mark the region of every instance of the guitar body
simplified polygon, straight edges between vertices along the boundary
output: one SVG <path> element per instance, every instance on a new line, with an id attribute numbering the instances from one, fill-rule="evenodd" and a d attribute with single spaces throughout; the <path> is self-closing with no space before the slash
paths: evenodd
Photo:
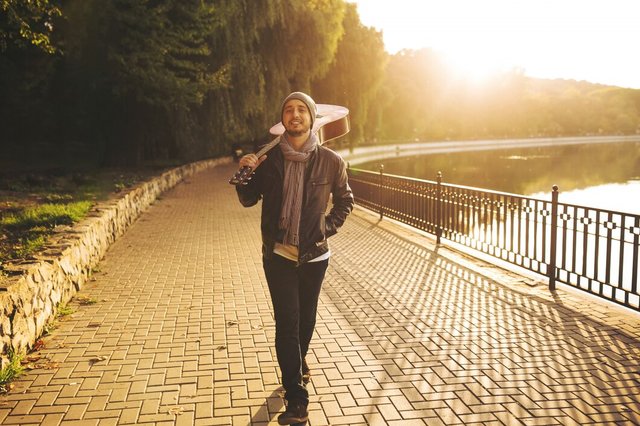
<path id="1" fill-rule="evenodd" d="M 346 107 L 326 104 L 317 104 L 317 114 L 311 132 L 316 134 L 321 144 L 349 133 L 350 125 L 348 117 L 349 111 Z M 285 131 L 284 125 L 281 122 L 271 127 L 270 134 L 278 136 L 262 147 L 256 154 L 257 158 L 265 154 L 279 143 L 279 138 Z M 253 175 L 253 170 L 248 167 L 241 167 L 228 182 L 236 186 L 237 184 L 246 185 Z"/>

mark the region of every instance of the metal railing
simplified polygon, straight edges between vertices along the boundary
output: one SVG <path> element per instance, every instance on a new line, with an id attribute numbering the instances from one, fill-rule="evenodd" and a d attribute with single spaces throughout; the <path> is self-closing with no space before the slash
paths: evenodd
<path id="1" fill-rule="evenodd" d="M 638 284 L 640 236 L 640 215 L 619 212 L 558 202 L 558 188 L 554 186 L 550 201 L 513 194 L 443 183 L 439 172 L 436 182 L 385 174 L 382 167 L 378 173 L 364 170 L 348 168 L 349 180 L 357 203 L 379 213 L 381 218 L 386 216 L 435 235 L 438 243 L 444 238 L 547 277 L 550 289 L 554 289 L 557 281 L 640 312 L 640 296 Z"/>

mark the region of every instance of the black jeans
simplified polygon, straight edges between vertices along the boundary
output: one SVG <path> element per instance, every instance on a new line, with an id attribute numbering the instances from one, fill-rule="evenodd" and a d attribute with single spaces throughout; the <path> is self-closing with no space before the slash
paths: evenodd
<path id="1" fill-rule="evenodd" d="M 299 266 L 294 262 L 274 254 L 271 259 L 263 259 L 263 265 L 271 296 L 274 312 L 276 327 L 276 351 L 285 391 L 285 399 L 290 402 L 295 401 L 308 405 L 308 392 L 302 381 L 301 362 L 307 353 L 314 330 L 316 321 L 317 304 L 324 277 L 328 264 L 328 259 L 323 261 L 306 263 Z"/>

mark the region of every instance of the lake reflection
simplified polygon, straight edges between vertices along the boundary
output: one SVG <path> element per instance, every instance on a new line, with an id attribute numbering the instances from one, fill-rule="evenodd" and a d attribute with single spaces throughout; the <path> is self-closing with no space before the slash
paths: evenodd
<path id="1" fill-rule="evenodd" d="M 548 198 L 553 184 L 559 185 L 561 193 L 561 202 L 574 203 L 640 214 L 640 142 L 624 143 L 569 145 L 554 147 L 526 148 L 424 155 L 383 160 L 386 173 L 435 181 L 438 170 L 443 173 L 443 182 L 543 198 Z M 364 169 L 377 171 L 381 161 L 359 165 Z"/>

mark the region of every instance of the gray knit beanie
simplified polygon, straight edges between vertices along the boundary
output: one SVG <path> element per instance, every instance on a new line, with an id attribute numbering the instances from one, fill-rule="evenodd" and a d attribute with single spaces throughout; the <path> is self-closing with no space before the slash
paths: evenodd
<path id="1" fill-rule="evenodd" d="M 281 111 L 281 122 L 283 117 L 284 108 L 287 102 L 292 99 L 296 99 L 302 101 L 307 107 L 309 111 L 311 118 L 311 123 L 310 127 L 312 128 L 317 114 L 317 107 L 315 101 L 308 95 L 302 92 L 293 92 L 287 96 L 284 100 L 282 104 Z"/>

